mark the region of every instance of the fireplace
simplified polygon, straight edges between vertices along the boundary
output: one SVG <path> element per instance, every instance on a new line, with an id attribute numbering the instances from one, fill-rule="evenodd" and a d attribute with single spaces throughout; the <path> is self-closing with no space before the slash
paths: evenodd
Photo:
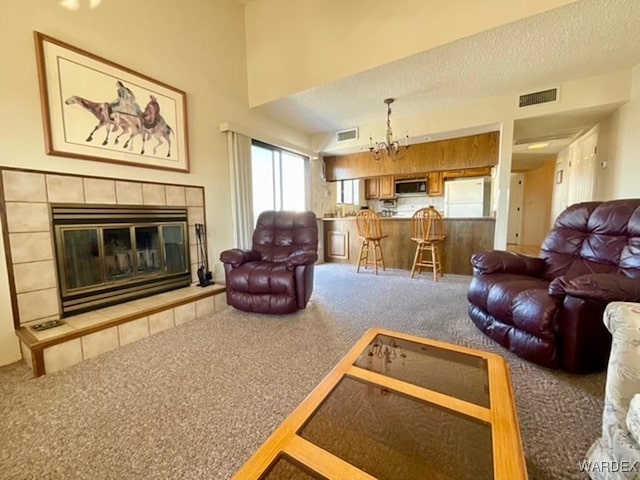
<path id="1" fill-rule="evenodd" d="M 51 204 L 58 283 L 63 317 L 190 285 L 191 280 L 187 223 L 187 207 L 167 207 Z"/>

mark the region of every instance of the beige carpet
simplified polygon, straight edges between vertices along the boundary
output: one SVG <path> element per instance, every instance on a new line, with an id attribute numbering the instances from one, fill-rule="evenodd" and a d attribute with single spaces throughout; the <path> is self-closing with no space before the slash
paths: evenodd
<path id="1" fill-rule="evenodd" d="M 426 274 L 412 281 L 405 271 L 388 271 L 377 277 L 368 272 L 356 275 L 352 266 L 320 265 L 316 270 L 316 287 L 307 310 L 288 316 L 250 315 L 230 309 L 209 319 L 197 320 L 51 375 L 32 379 L 26 366 L 18 364 L 0 368 L 0 479 L 228 479 L 326 374 L 366 329 L 375 325 L 504 354 L 510 364 L 529 473 L 531 480 L 583 479 L 588 477 L 578 471 L 578 462 L 599 434 L 605 375 L 573 376 L 526 363 L 485 338 L 466 316 L 466 292 L 470 277 L 449 275 L 435 285 Z"/>

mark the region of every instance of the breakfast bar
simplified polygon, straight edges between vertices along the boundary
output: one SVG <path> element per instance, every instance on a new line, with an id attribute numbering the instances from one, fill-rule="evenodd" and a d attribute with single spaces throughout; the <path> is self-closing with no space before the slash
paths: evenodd
<path id="1" fill-rule="evenodd" d="M 477 218 L 445 218 L 446 238 L 442 245 L 442 264 L 444 273 L 471 275 L 472 271 L 470 257 L 475 250 L 493 250 L 495 222 L 494 217 L 479 217 Z M 383 233 L 387 237 L 382 240 L 381 245 L 386 267 L 411 271 L 416 245 L 411 239 L 411 218 L 381 217 Z M 342 218 L 324 218 L 324 233 L 325 261 L 357 264 L 360 243 L 356 226 L 355 217 L 346 217 Z"/>

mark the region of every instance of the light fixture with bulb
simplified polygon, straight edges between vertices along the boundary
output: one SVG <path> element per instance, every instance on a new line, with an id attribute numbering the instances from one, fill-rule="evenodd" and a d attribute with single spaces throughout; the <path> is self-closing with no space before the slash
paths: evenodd
<path id="1" fill-rule="evenodd" d="M 384 155 L 393 160 L 401 159 L 408 148 L 408 136 L 407 134 L 404 146 L 400 144 L 400 142 L 394 139 L 390 121 L 391 109 L 391 105 L 395 100 L 392 98 L 388 98 L 383 101 L 387 106 L 386 136 L 384 142 L 378 142 L 374 143 L 371 135 L 369 150 L 376 161 L 380 161 Z"/>

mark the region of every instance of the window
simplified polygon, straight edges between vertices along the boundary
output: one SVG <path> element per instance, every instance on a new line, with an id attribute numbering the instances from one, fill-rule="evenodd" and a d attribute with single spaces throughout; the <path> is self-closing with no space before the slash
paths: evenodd
<path id="1" fill-rule="evenodd" d="M 307 210 L 309 205 L 308 194 L 309 189 L 308 158 L 286 150 L 254 140 L 252 144 L 252 184 L 254 221 L 261 212 L 267 210 L 294 210 L 298 211 Z"/>
<path id="2" fill-rule="evenodd" d="M 341 204 L 360 204 L 359 185 L 359 180 L 343 180 L 337 182 L 336 187 L 336 203 Z"/>

